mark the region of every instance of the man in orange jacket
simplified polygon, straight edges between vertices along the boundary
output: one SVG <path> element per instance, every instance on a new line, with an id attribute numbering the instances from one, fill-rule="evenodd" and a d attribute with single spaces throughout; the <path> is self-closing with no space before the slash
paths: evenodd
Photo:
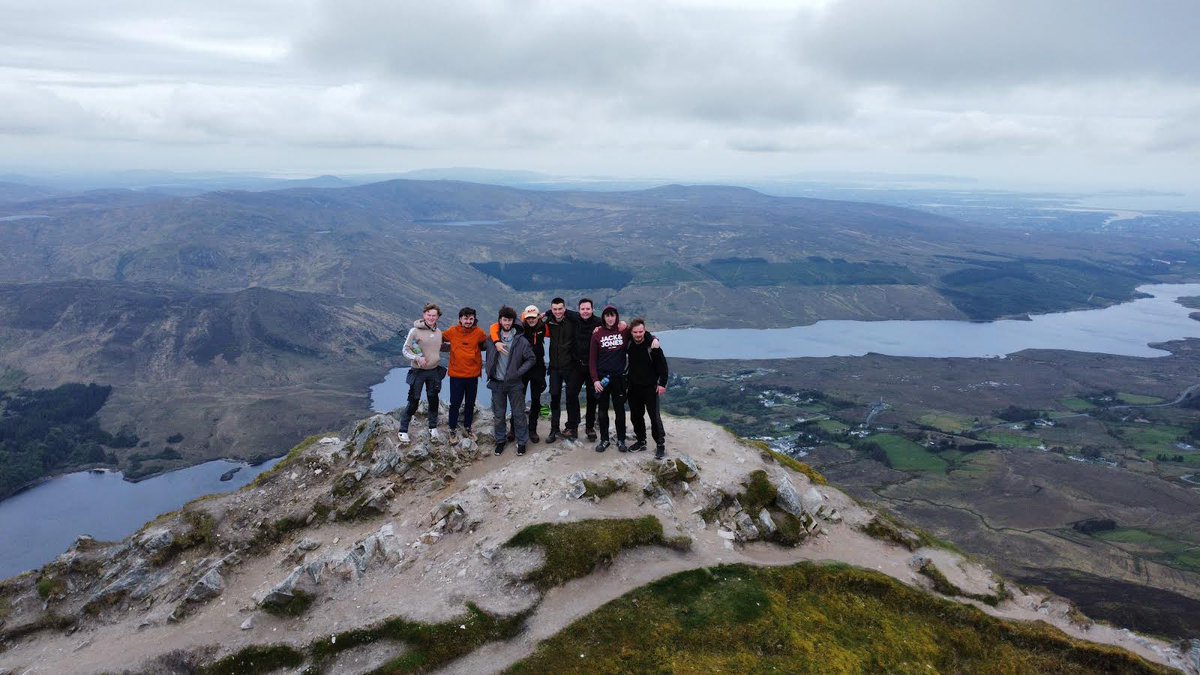
<path id="1" fill-rule="evenodd" d="M 487 334 L 476 325 L 476 310 L 465 306 L 458 313 L 458 325 L 449 328 L 442 333 L 442 340 L 449 345 L 450 410 L 449 415 L 450 441 L 455 444 L 459 439 L 458 424 L 460 406 L 463 406 L 463 435 L 475 440 L 475 435 L 472 430 L 474 410 L 483 363 L 481 352 L 486 351 Z"/>

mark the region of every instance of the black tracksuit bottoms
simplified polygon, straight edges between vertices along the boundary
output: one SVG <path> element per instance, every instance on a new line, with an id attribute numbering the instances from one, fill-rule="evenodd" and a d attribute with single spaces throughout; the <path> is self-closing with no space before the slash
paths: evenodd
<path id="1" fill-rule="evenodd" d="M 646 424 L 644 415 L 648 413 L 650 420 L 652 437 L 656 444 L 661 446 L 665 444 L 665 433 L 660 413 L 658 396 L 656 390 L 656 386 L 652 384 L 648 386 L 641 386 L 631 385 L 628 392 L 628 402 L 635 437 L 640 442 L 646 442 Z"/>

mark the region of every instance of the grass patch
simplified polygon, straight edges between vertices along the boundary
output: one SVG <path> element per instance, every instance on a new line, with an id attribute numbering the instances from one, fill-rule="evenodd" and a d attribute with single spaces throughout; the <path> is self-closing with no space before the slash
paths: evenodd
<path id="1" fill-rule="evenodd" d="M 185 510 L 180 513 L 180 517 L 186 524 L 186 530 L 175 538 L 170 545 L 156 552 L 150 560 L 153 565 L 162 565 L 168 562 L 181 552 L 196 548 L 210 548 L 214 543 L 215 520 L 208 513 L 198 510 Z"/>
<path id="2" fill-rule="evenodd" d="M 870 442 L 876 443 L 887 454 L 889 466 L 899 471 L 912 472 L 932 472 L 945 473 L 947 462 L 922 446 L 904 437 L 885 434 L 870 437 Z"/>
<path id="3" fill-rule="evenodd" d="M 1131 446 L 1140 453 L 1151 452 L 1164 452 L 1170 454 L 1178 454 L 1179 450 L 1175 446 L 1179 438 L 1187 435 L 1188 430 L 1181 427 L 1161 424 L 1127 424 L 1118 426 L 1113 435 Z"/>
<path id="4" fill-rule="evenodd" d="M 322 438 L 322 434 L 309 436 L 291 449 L 283 459 L 270 469 L 258 475 L 249 486 L 258 487 L 264 485 L 271 480 L 274 476 L 278 475 L 285 469 L 293 465 L 306 450 Z"/>
<path id="5" fill-rule="evenodd" d="M 38 595 L 41 599 L 45 600 L 65 594 L 66 588 L 65 582 L 61 579 L 52 575 L 45 575 L 38 579 L 35 587 Z"/>
<path id="6" fill-rule="evenodd" d="M 878 514 L 862 528 L 862 531 L 873 538 L 897 544 L 913 551 L 932 543 L 931 539 L 919 532 L 901 525 L 891 518 L 882 514 Z"/>
<path id="7" fill-rule="evenodd" d="M 584 479 L 583 482 L 585 489 L 583 496 L 585 498 L 591 498 L 602 499 L 624 489 L 624 485 L 610 478 L 604 478 L 603 480 L 595 481 Z"/>
<path id="8" fill-rule="evenodd" d="M 1091 536 L 1116 545 L 1132 553 L 1141 554 L 1162 564 L 1179 569 L 1200 572 L 1200 546 L 1195 543 L 1170 537 L 1153 531 L 1136 528 L 1118 528 L 1111 530 L 1096 532 Z"/>
<path id="9" fill-rule="evenodd" d="M 1086 412 L 1094 410 L 1098 407 L 1088 400 L 1078 397 L 1072 397 L 1068 398 L 1060 399 L 1060 403 L 1069 410 L 1076 412 Z"/>
<path id="10" fill-rule="evenodd" d="M 930 413 L 921 416 L 915 420 L 918 425 L 931 428 L 946 433 L 956 434 L 968 431 L 973 427 L 973 418 L 961 416 L 950 413 Z"/>
<path id="11" fill-rule="evenodd" d="M 846 423 L 831 419 L 817 421 L 815 426 L 825 434 L 835 436 L 840 435 L 848 431 L 850 427 Z"/>
<path id="12" fill-rule="evenodd" d="M 488 614 L 472 604 L 467 604 L 468 616 L 439 624 L 416 623 L 402 618 L 393 618 L 371 627 L 349 631 L 337 635 L 335 640 L 322 639 L 309 646 L 309 652 L 319 664 L 342 651 L 382 640 L 401 642 L 408 648 L 403 654 L 373 672 L 380 673 L 412 673 L 433 670 L 471 652 L 485 643 L 509 639 L 521 632 L 527 614 L 503 618 Z"/>
<path id="13" fill-rule="evenodd" d="M 983 594 L 967 593 L 950 582 L 931 560 L 925 560 L 918 569 L 918 572 L 931 580 L 935 591 L 944 595 L 964 597 L 982 602 L 990 606 L 996 606 L 1002 601 L 1011 597 L 1001 581 L 997 594 Z"/>
<path id="14" fill-rule="evenodd" d="M 807 464 L 780 452 L 768 449 L 767 454 L 771 459 L 788 468 L 809 478 L 812 483 L 816 485 L 827 485 L 828 481 L 824 476 Z"/>
<path id="15" fill-rule="evenodd" d="M 542 523 L 526 527 L 505 543 L 504 547 L 543 547 L 546 556 L 545 565 L 525 579 L 543 590 L 589 574 L 599 566 L 608 564 L 625 548 L 648 545 L 672 546 L 673 542 L 664 537 L 661 523 L 653 515 L 635 519 L 607 519 L 587 520 L 569 523 Z M 673 545 L 682 545 L 681 541 Z"/>
<path id="16" fill-rule="evenodd" d="M 1002 447 L 1037 447 L 1041 442 L 1040 438 L 1036 437 L 1012 433 L 1008 433 L 997 431 L 990 431 L 980 435 L 980 439 L 990 442 Z"/>
<path id="17" fill-rule="evenodd" d="M 288 645 L 257 645 L 247 647 L 229 656 L 198 669 L 199 675 L 244 675 L 273 672 L 285 668 L 296 668 L 304 662 L 305 658 L 303 653 Z"/>
<path id="18" fill-rule="evenodd" d="M 533 655 L 510 668 L 510 673 L 736 672 L 903 673 L 950 672 L 1161 673 L 1170 672 L 1120 649 L 1074 640 L 1044 623 L 1003 622 L 976 609 L 908 587 L 880 573 L 844 566 L 805 563 L 777 569 L 733 565 L 683 572 L 645 586 L 607 604 L 541 644 Z"/>

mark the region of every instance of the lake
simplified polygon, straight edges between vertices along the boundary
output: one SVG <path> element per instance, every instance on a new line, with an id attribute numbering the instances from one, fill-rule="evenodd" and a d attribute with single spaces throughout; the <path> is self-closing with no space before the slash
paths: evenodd
<path id="1" fill-rule="evenodd" d="M 1031 316 L 1031 320 L 1006 320 L 982 322 L 938 320 L 916 321 L 905 320 L 875 321 L 825 320 L 806 326 L 777 329 L 694 329 L 655 331 L 669 357 L 704 359 L 770 359 L 812 357 L 857 356 L 873 353 L 895 356 L 997 358 L 1027 349 L 1056 349 L 1144 357 L 1158 357 L 1170 354 L 1148 344 L 1192 337 L 1200 338 L 1200 322 L 1188 317 L 1194 311 L 1174 302 L 1179 297 L 1200 296 L 1200 283 L 1145 285 L 1137 290 L 1152 296 L 1105 308 Z M 371 387 L 372 411 L 387 412 L 406 405 L 406 368 L 393 368 L 383 381 Z M 490 392 L 481 384 L 477 406 L 490 407 Z M 448 380 L 444 380 L 441 398 L 448 401 Z"/>
<path id="2" fill-rule="evenodd" d="M 865 321 L 825 320 L 806 326 L 778 329 L 689 329 L 657 332 L 669 357 L 704 359 L 771 359 L 809 357 L 860 356 L 869 353 L 914 357 L 1000 357 L 1027 349 L 1055 349 L 1143 357 L 1162 357 L 1169 354 L 1148 344 L 1200 336 L 1200 322 L 1188 317 L 1194 311 L 1174 302 L 1179 297 L 1200 295 L 1200 284 L 1161 284 L 1138 287 L 1139 291 L 1153 296 L 1105 308 L 1031 316 L 1032 321 L 1008 320 L 981 322 L 935 320 L 923 321 Z"/>
<path id="3" fill-rule="evenodd" d="M 279 458 L 253 467 L 243 463 L 218 460 L 167 473 L 135 483 L 126 481 L 119 472 L 77 472 L 54 478 L 0 502 L 0 580 L 43 565 L 65 550 L 79 535 L 88 534 L 99 540 L 112 541 L 123 539 L 160 514 L 176 510 L 193 499 L 206 495 L 239 489 L 276 464 Z M 229 481 L 220 482 L 221 475 L 235 468 L 240 468 Z"/>

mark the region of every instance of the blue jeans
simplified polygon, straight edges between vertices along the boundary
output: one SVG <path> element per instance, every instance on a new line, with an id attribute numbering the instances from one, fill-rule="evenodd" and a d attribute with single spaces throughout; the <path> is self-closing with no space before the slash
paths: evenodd
<path id="1" fill-rule="evenodd" d="M 438 420 L 439 396 L 442 380 L 446 373 L 446 369 L 440 365 L 432 369 L 409 369 L 406 380 L 409 385 L 407 406 L 400 419 L 400 430 L 407 433 L 412 416 L 416 413 L 419 406 L 421 391 L 424 386 L 426 392 L 429 411 L 428 420 L 430 429 L 436 428 Z"/>
<path id="2" fill-rule="evenodd" d="M 464 429 L 470 430 L 472 426 L 474 409 L 478 391 L 479 378 L 464 378 L 450 377 L 450 394 L 449 427 L 452 431 L 457 428 L 459 419 L 459 408 L 463 408 L 462 420 Z"/>

